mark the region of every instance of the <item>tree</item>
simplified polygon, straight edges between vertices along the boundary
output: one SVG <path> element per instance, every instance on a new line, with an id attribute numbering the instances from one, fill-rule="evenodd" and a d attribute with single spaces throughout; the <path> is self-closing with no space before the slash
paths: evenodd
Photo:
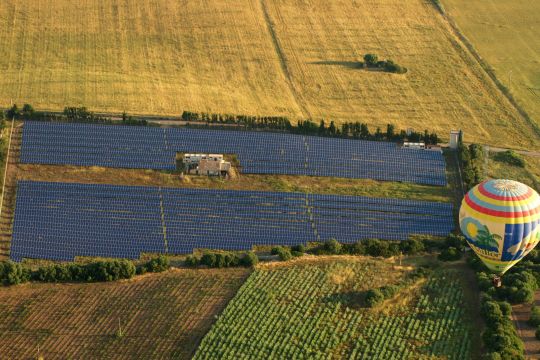
<path id="1" fill-rule="evenodd" d="M 248 251 L 240 260 L 240 264 L 246 267 L 251 267 L 257 264 L 259 260 L 257 256 L 253 251 Z"/>
<path id="2" fill-rule="evenodd" d="M 365 302 L 368 307 L 373 307 L 375 306 L 379 303 L 384 300 L 384 296 L 380 290 L 378 289 L 371 289 L 366 293 Z"/>
<path id="3" fill-rule="evenodd" d="M 381 131 L 380 127 L 377 127 L 375 135 L 375 139 L 377 140 L 381 140 L 383 139 L 383 135 Z"/>
<path id="4" fill-rule="evenodd" d="M 393 140 L 395 137 L 395 126 L 391 124 L 387 124 L 387 127 L 386 136 L 388 140 Z"/>
<path id="5" fill-rule="evenodd" d="M 330 254 L 340 254 L 342 250 L 342 246 L 338 241 L 334 239 L 330 239 L 324 243 L 324 251 Z"/>
<path id="6" fill-rule="evenodd" d="M 375 66 L 378 61 L 378 56 L 374 54 L 367 54 L 364 56 L 364 60 L 367 66 L 370 67 Z"/>
<path id="7" fill-rule="evenodd" d="M 18 118 L 19 118 L 21 114 L 19 109 L 18 108 L 18 107 L 15 103 L 7 112 L 6 114 L 9 119 Z"/>
<path id="8" fill-rule="evenodd" d="M 329 126 L 328 129 L 328 133 L 331 135 L 336 135 L 336 131 L 337 131 L 334 121 L 331 121 Z"/>
<path id="9" fill-rule="evenodd" d="M 22 109 L 22 116 L 27 118 L 31 118 L 34 115 L 35 111 L 31 104 L 24 104 L 24 105 Z"/>
<path id="10" fill-rule="evenodd" d="M 360 126 L 360 137 L 363 139 L 369 139 L 371 135 L 370 134 L 367 124 L 363 123 Z"/>
<path id="11" fill-rule="evenodd" d="M 320 135 L 324 135 L 326 131 L 325 122 L 324 120 L 321 120 L 319 127 L 318 132 Z"/>

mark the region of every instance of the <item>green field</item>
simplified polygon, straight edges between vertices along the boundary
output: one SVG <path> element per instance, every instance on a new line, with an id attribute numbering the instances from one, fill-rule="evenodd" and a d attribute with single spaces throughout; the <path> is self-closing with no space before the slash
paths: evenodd
<path id="1" fill-rule="evenodd" d="M 251 275 L 203 340 L 194 359 L 242 359 L 255 358 L 368 359 L 417 359 L 421 358 L 454 359 L 465 359 L 471 357 L 472 326 L 468 323 L 462 287 L 457 270 L 437 271 L 426 279 L 418 280 L 402 288 L 397 295 L 374 308 L 365 308 L 361 302 L 362 294 L 368 289 L 402 282 L 411 269 L 395 266 L 385 261 L 352 257 L 342 259 L 332 258 L 313 260 L 301 260 L 295 263 L 275 266 L 261 266 Z"/>
<path id="2" fill-rule="evenodd" d="M 540 1 L 520 0 L 505 1 L 495 0 L 442 0 L 447 13 L 456 21 L 459 27 L 484 59 L 493 69 L 497 77 L 511 92 L 536 123 L 540 125 L 540 42 L 538 20 L 540 12 Z"/>
<path id="3" fill-rule="evenodd" d="M 540 137 L 511 105 L 464 46 L 431 1 L 417 0 L 334 0 L 240 0 L 226 3 L 222 1 L 116 0 L 2 0 L 0 4 L 0 48 L 4 49 L 0 61 L 0 106 L 27 102 L 39 109 L 61 110 L 66 106 L 82 105 L 98 112 L 180 115 L 183 110 L 202 112 L 259 115 L 285 115 L 294 120 L 301 118 L 367 122 L 372 130 L 392 122 L 397 128 L 435 131 L 446 141 L 450 129 L 463 128 L 467 140 L 501 146 L 528 148 L 538 143 Z M 366 53 L 376 53 L 381 59 L 389 58 L 408 68 L 408 73 L 403 75 L 357 69 L 356 65 Z"/>

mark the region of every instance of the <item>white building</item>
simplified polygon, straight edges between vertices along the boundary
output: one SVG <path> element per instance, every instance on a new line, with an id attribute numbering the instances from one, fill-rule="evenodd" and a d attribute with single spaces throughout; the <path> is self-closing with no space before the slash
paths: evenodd
<path id="1" fill-rule="evenodd" d="M 461 135 L 461 130 L 451 130 L 450 133 L 450 138 L 449 147 L 452 149 L 457 149 L 459 143 L 460 133 Z"/>
<path id="2" fill-rule="evenodd" d="M 229 173 L 231 166 L 230 162 L 225 161 L 222 154 L 185 154 L 183 160 L 184 167 L 186 172 L 190 174 L 213 176 L 227 175 Z"/>

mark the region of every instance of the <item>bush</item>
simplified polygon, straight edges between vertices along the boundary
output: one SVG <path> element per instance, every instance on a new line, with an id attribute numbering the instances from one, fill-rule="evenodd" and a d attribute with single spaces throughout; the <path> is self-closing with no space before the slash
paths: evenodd
<path id="1" fill-rule="evenodd" d="M 394 285 L 388 285 L 380 288 L 380 290 L 385 299 L 387 299 L 391 298 L 397 294 L 399 290 L 399 287 Z"/>
<path id="2" fill-rule="evenodd" d="M 373 307 L 384 300 L 384 296 L 382 292 L 378 289 L 371 289 L 367 291 L 365 299 L 366 305 L 369 307 Z"/>
<path id="3" fill-rule="evenodd" d="M 500 308 L 503 315 L 507 317 L 510 317 L 512 312 L 512 308 L 510 303 L 506 301 L 502 301 L 498 303 Z"/>
<path id="4" fill-rule="evenodd" d="M 528 323 L 532 326 L 536 327 L 540 326 L 540 308 L 536 306 L 533 306 L 531 309 L 531 315 L 528 321 Z"/>
<path id="5" fill-rule="evenodd" d="M 216 254 L 211 252 L 207 252 L 203 254 L 200 260 L 200 264 L 203 265 L 205 265 L 212 268 L 216 267 Z"/>
<path id="6" fill-rule="evenodd" d="M 278 255 L 279 259 L 282 261 L 287 261 L 291 259 L 292 259 L 292 254 L 289 248 L 281 246 L 279 246 L 274 248 L 273 248 L 271 252 L 272 255 Z"/>
<path id="7" fill-rule="evenodd" d="M 199 261 L 200 261 L 196 256 L 192 255 L 188 255 L 185 260 L 185 265 L 189 267 L 195 267 L 199 265 Z"/>
<path id="8" fill-rule="evenodd" d="M 131 261 L 127 260 L 112 260 L 110 261 L 101 261 L 94 263 L 86 265 L 88 277 L 87 278 L 88 281 L 113 281 L 121 279 L 128 279 L 134 276 L 136 272 L 135 266 Z"/>
<path id="9" fill-rule="evenodd" d="M 454 247 L 450 247 L 446 249 L 445 249 L 439 254 L 438 259 L 442 261 L 454 261 L 458 260 L 462 257 L 462 253 L 457 249 Z"/>
<path id="10" fill-rule="evenodd" d="M 499 152 L 494 155 L 494 160 L 499 161 L 497 162 L 502 162 L 515 166 L 524 168 L 527 165 L 521 155 L 512 150 L 506 150 L 508 151 Z"/>
<path id="11" fill-rule="evenodd" d="M 420 253 L 424 251 L 425 249 L 424 245 L 422 241 L 418 240 L 409 239 L 401 242 L 399 244 L 400 251 L 406 254 L 412 255 Z"/>
<path id="12" fill-rule="evenodd" d="M 291 251 L 292 258 L 293 257 L 300 257 L 304 255 L 304 252 L 294 251 L 295 250 Z"/>
<path id="13" fill-rule="evenodd" d="M 240 259 L 240 263 L 242 266 L 249 267 L 255 266 L 259 261 L 258 257 L 253 251 L 249 251 Z"/>
<path id="14" fill-rule="evenodd" d="M 536 339 L 540 340 L 540 326 L 537 326 L 537 328 L 535 334 Z"/>
<path id="15" fill-rule="evenodd" d="M 145 266 L 148 272 L 162 272 L 169 269 L 170 267 L 170 262 L 168 257 L 161 255 L 159 257 L 149 260 Z"/>
<path id="16" fill-rule="evenodd" d="M 295 245 L 291 247 L 291 251 L 302 253 L 305 253 L 306 251 L 306 247 L 302 244 L 298 244 L 300 245 Z"/>
<path id="17" fill-rule="evenodd" d="M 487 360 L 502 360 L 500 353 L 496 352 L 492 352 L 484 355 L 482 359 Z"/>
<path id="18" fill-rule="evenodd" d="M 463 251 L 463 249 L 467 247 L 467 244 L 465 239 L 462 235 L 450 234 L 445 238 L 445 247 L 453 247 L 459 250 L 459 251 Z"/>
<path id="19" fill-rule="evenodd" d="M 336 255 L 340 254 L 342 250 L 342 246 L 338 241 L 334 239 L 330 239 L 324 243 L 323 248 L 326 253 Z"/>
<path id="20" fill-rule="evenodd" d="M 26 282 L 30 278 L 28 270 L 24 268 L 21 264 L 13 262 L 8 260 L 6 261 L 0 262 L 0 282 L 5 285 L 14 285 Z"/>
<path id="21" fill-rule="evenodd" d="M 378 60 L 378 56 L 374 54 L 365 54 L 364 58 L 364 62 L 365 62 L 367 66 L 374 66 L 377 64 Z"/>

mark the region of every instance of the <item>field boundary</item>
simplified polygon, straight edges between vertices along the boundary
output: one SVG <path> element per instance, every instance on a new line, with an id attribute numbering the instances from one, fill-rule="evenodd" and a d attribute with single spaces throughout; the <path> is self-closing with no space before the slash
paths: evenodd
<path id="1" fill-rule="evenodd" d="M 531 118 L 527 112 L 518 102 L 511 93 L 509 89 L 499 80 L 491 66 L 487 63 L 461 30 L 458 25 L 450 15 L 445 11 L 440 2 L 436 0 L 432 0 L 433 5 L 450 26 L 454 33 L 465 46 L 465 47 L 500 91 L 510 103 L 534 130 L 536 135 L 540 137 L 540 126 Z"/>
<path id="2" fill-rule="evenodd" d="M 2 214 L 2 210 L 4 199 L 5 191 L 5 187 L 7 175 L 7 172 L 9 164 L 9 160 L 11 143 L 12 137 L 15 121 L 13 118 L 11 124 L 10 134 L 8 142 L 8 146 L 6 154 L 6 163 L 4 171 L 2 187 L 2 194 L 0 200 L 0 218 Z"/>
<path id="3" fill-rule="evenodd" d="M 273 44 L 276 53 L 280 63 L 280 66 L 284 75 L 289 88 L 294 98 L 296 103 L 299 107 L 302 112 L 304 118 L 312 119 L 312 116 L 307 107 L 304 101 L 299 93 L 296 89 L 293 83 L 291 74 L 288 67 L 286 58 L 281 46 L 268 11 L 268 8 L 265 0 L 260 0 L 261 7 L 266 25 Z"/>

